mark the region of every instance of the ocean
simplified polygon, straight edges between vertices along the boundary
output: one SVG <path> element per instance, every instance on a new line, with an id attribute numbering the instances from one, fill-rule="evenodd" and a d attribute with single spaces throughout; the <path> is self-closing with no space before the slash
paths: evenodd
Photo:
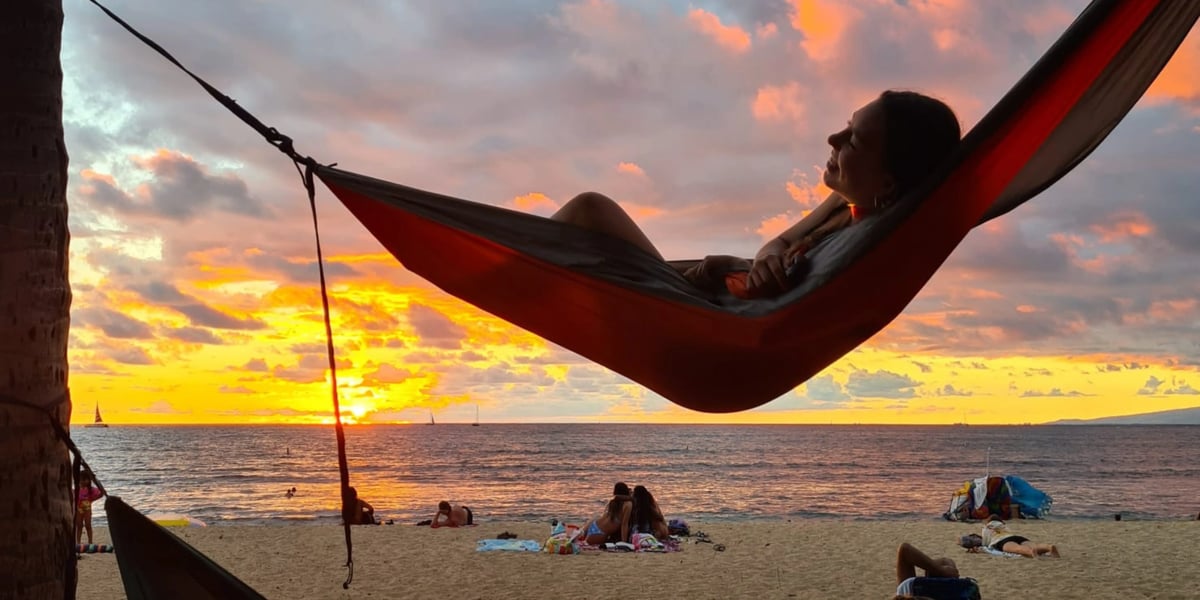
<path id="1" fill-rule="evenodd" d="M 648 486 L 669 518 L 716 520 L 760 518 L 798 519 L 935 520 L 946 510 L 951 494 L 966 480 L 989 473 L 1019 475 L 1055 499 L 1050 519 L 1111 519 L 1116 512 L 1126 519 L 1194 519 L 1200 508 L 1200 426 L 881 426 L 554 424 L 483 424 L 477 428 L 466 424 L 346 426 L 351 482 L 382 518 L 405 524 L 431 518 L 440 499 L 470 505 L 479 521 L 584 520 L 599 513 L 616 480 Z M 117 426 L 106 429 L 73 428 L 72 435 L 106 490 L 146 513 L 182 513 L 213 525 L 339 522 L 335 431 L 329 426 Z M 96 523 L 104 524 L 103 511 L 96 511 Z M 295 497 L 284 496 L 294 486 Z"/>

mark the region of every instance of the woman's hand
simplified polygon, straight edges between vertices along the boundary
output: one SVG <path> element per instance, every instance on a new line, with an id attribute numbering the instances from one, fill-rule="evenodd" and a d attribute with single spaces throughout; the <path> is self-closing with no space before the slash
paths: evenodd
<path id="1" fill-rule="evenodd" d="M 751 262 L 743 258 L 727 255 L 709 255 L 697 264 L 689 268 L 682 273 L 685 278 L 698 288 L 711 291 L 722 289 L 724 276 L 730 272 L 748 270 L 751 266 Z"/>
<path id="2" fill-rule="evenodd" d="M 764 254 L 760 253 L 751 266 L 747 281 L 747 291 L 757 296 L 772 296 L 781 293 L 788 288 L 787 266 L 782 253 L 776 253 Z"/>

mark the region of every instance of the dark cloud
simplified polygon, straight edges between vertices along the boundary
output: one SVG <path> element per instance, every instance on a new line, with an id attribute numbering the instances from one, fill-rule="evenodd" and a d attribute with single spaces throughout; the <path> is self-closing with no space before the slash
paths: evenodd
<path id="1" fill-rule="evenodd" d="M 150 157 L 136 161 L 137 166 L 144 170 L 151 178 L 150 182 L 141 186 L 132 194 L 116 187 L 108 178 L 91 177 L 79 191 L 94 209 L 108 209 L 125 216 L 154 216 L 181 223 L 188 223 L 209 212 L 224 213 L 259 219 L 270 217 L 271 213 L 263 203 L 250 195 L 247 184 L 237 176 L 228 174 L 214 175 L 209 173 L 193 159 L 174 152 L 162 151 Z"/>
<path id="2" fill-rule="evenodd" d="M 405 369 L 401 369 L 389 364 L 383 364 L 378 366 L 375 370 L 365 374 L 363 377 L 363 384 L 371 386 L 397 384 L 404 382 L 413 376 L 412 372 Z"/>
<path id="3" fill-rule="evenodd" d="M 919 382 L 905 375 L 885 370 L 880 370 L 873 372 L 862 370 L 854 370 L 849 375 L 845 388 L 850 395 L 856 398 L 881 398 L 902 399 L 915 397 L 915 389 L 920 386 Z"/>
<path id="4" fill-rule="evenodd" d="M 1050 397 L 1080 397 L 1093 395 L 1074 390 L 1063 391 L 1063 389 L 1055 387 L 1047 391 L 1033 390 L 1026 390 L 1022 392 L 1020 396 L 1027 398 Z"/>
<path id="5" fill-rule="evenodd" d="M 459 349 L 467 337 L 466 330 L 439 311 L 429 306 L 414 303 L 409 307 L 408 320 L 423 344 L 431 347 L 445 349 Z"/>
<path id="6" fill-rule="evenodd" d="M 148 414 L 163 414 L 174 415 L 189 414 L 194 411 L 183 410 L 176 407 L 168 401 L 164 400 L 158 400 L 145 407 L 132 407 L 128 409 L 130 412 Z"/>
<path id="7" fill-rule="evenodd" d="M 221 345 L 225 342 L 209 330 L 195 327 L 181 327 L 166 330 L 165 337 L 185 342 L 212 345 Z"/>
<path id="8" fill-rule="evenodd" d="M 240 368 L 243 370 L 254 372 L 266 372 L 269 368 L 265 359 L 260 358 L 256 358 L 250 360 Z"/>
<path id="9" fill-rule="evenodd" d="M 203 304 L 195 303 L 175 306 L 171 307 L 190 319 L 192 323 L 199 326 L 217 329 L 238 330 L 257 330 L 266 328 L 266 324 L 261 320 L 251 317 L 239 318 Z"/>
<path id="10" fill-rule="evenodd" d="M 811 400 L 820 403 L 840 403 L 849 400 L 850 396 L 846 391 L 841 384 L 836 381 L 831 375 L 823 375 L 810 379 L 805 385 L 805 396 Z"/>
<path id="11" fill-rule="evenodd" d="M 973 392 L 956 388 L 953 384 L 946 384 L 935 391 L 935 395 L 939 396 L 954 397 L 968 397 L 973 395 Z"/>
<path id="12" fill-rule="evenodd" d="M 151 327 L 143 322 L 115 311 L 101 307 L 90 307 L 72 311 L 72 321 L 74 325 L 92 327 L 97 328 L 110 338 L 119 339 L 134 339 L 147 340 L 155 337 Z"/>
<path id="13" fill-rule="evenodd" d="M 143 349 L 136 346 L 124 346 L 122 347 L 114 347 L 106 349 L 104 353 L 107 357 L 116 362 L 122 364 L 141 366 L 159 364 Z"/>

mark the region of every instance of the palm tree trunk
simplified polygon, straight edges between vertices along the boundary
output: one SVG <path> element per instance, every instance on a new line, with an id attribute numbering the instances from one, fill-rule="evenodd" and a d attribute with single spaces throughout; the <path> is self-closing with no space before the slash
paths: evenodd
<path id="1" fill-rule="evenodd" d="M 61 0 L 9 0 L 0 13 L 0 398 L 15 399 L 51 410 L 65 428 L 70 416 L 70 401 L 57 402 L 67 394 L 67 345 L 71 296 L 67 273 L 69 240 L 66 202 L 67 156 L 63 140 L 60 48 L 63 17 Z M 73 596 L 74 576 L 70 456 L 43 412 L 0 402 L 0 588 L 0 598 L 58 598 Z"/>

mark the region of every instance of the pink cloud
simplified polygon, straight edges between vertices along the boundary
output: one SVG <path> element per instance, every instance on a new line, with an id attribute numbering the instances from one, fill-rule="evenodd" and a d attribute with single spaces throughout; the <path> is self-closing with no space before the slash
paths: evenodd
<path id="1" fill-rule="evenodd" d="M 802 90 L 799 82 L 790 82 L 781 86 L 767 85 L 759 88 L 751 107 L 752 112 L 755 118 L 760 121 L 802 121 L 805 114 L 805 109 L 802 99 Z"/>
<path id="2" fill-rule="evenodd" d="M 736 26 L 722 24 L 718 16 L 702 9 L 691 9 L 688 14 L 688 21 L 694 28 L 712 39 L 719 45 L 736 53 L 742 53 L 748 50 L 751 44 L 750 35 L 744 30 Z"/>
<path id="3" fill-rule="evenodd" d="M 778 33 L 778 26 L 774 23 L 767 23 L 759 25 L 756 29 L 756 37 L 763 40 L 775 37 Z"/>

